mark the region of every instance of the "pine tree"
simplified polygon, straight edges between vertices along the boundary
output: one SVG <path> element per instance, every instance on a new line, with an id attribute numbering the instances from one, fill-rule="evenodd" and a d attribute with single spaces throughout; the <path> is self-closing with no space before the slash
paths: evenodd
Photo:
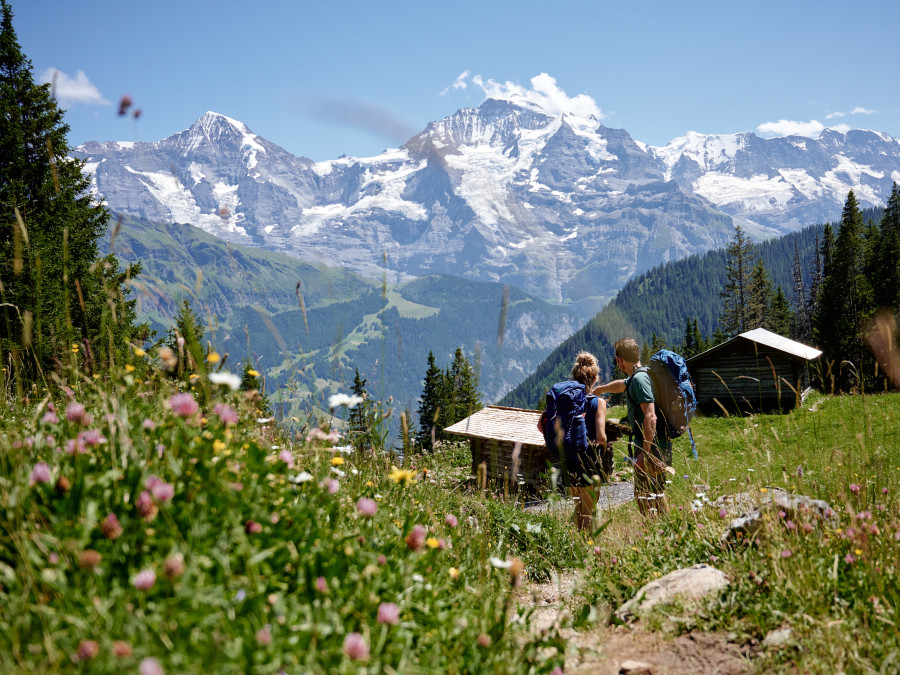
<path id="1" fill-rule="evenodd" d="M 896 313 L 900 313 L 900 186 L 895 182 L 881 221 L 878 245 L 876 249 L 876 264 L 873 273 L 877 283 L 873 283 L 875 291 L 875 304 L 880 307 L 884 307 Z"/>
<path id="2" fill-rule="evenodd" d="M 782 288 L 778 287 L 772 298 L 769 311 L 766 328 L 782 336 L 790 336 L 795 320 L 794 313 L 791 311 L 790 304 Z"/>
<path id="3" fill-rule="evenodd" d="M 795 309 L 789 335 L 794 339 L 805 343 L 809 341 L 809 321 L 808 306 L 805 283 L 803 275 L 798 244 L 795 241 L 794 254 L 792 266 L 792 289 L 793 305 Z"/>
<path id="4" fill-rule="evenodd" d="M 123 287 L 124 276 L 136 274 L 140 267 L 132 267 L 122 275 L 114 258 L 97 259 L 97 243 L 107 227 L 109 213 L 90 196 L 90 179 L 82 173 L 84 161 L 69 159 L 68 126 L 63 121 L 63 114 L 51 95 L 50 86 L 34 83 L 31 63 L 22 52 L 12 24 L 12 11 L 7 1 L 2 0 L 2 24 L 0 28 L 0 300 L 4 304 L 0 323 L 0 360 L 10 351 L 19 374 L 30 380 L 51 366 L 54 356 L 61 362 L 73 343 L 85 343 L 84 357 L 102 351 L 104 358 L 97 366 L 109 365 L 138 335 L 133 324 L 134 306 L 125 304 L 128 293 Z"/>
<path id="5" fill-rule="evenodd" d="M 735 225 L 735 234 L 726 250 L 728 257 L 726 264 L 726 283 L 720 295 L 722 302 L 722 311 L 718 323 L 726 334 L 733 335 L 746 331 L 748 303 L 747 288 L 750 278 L 753 257 L 752 253 L 753 247 L 752 243 L 746 235 L 740 225 Z"/>
<path id="6" fill-rule="evenodd" d="M 695 339 L 694 328 L 695 324 L 692 322 L 691 318 L 687 318 L 681 347 L 681 355 L 688 358 L 698 353 L 698 346 Z"/>
<path id="7" fill-rule="evenodd" d="M 185 377 L 194 372 L 205 372 L 205 363 L 203 341 L 205 330 L 199 317 L 193 310 L 189 300 L 183 299 L 173 325 L 169 330 L 166 342 L 178 357 L 178 372 L 181 377 Z"/>
<path id="8" fill-rule="evenodd" d="M 746 308 L 744 330 L 752 330 L 760 327 L 772 330 L 769 312 L 774 295 L 773 282 L 762 260 L 757 258 L 746 287 L 745 298 Z"/>
<path id="9" fill-rule="evenodd" d="M 367 380 L 362 379 L 357 368 L 351 389 L 354 395 L 363 400 L 350 410 L 348 433 L 351 443 L 358 452 L 365 450 L 372 445 L 371 435 L 374 431 L 374 413 L 369 395 L 366 389 Z"/>
<path id="10" fill-rule="evenodd" d="M 463 353 L 461 348 L 457 348 L 454 357 L 450 370 L 453 393 L 453 423 L 462 420 L 480 409 L 482 404 L 478 389 L 478 382 L 474 369 Z"/>
<path id="11" fill-rule="evenodd" d="M 425 374 L 422 393 L 420 397 L 417 412 L 420 428 L 416 438 L 417 444 L 426 450 L 433 451 L 433 441 L 437 439 L 439 433 L 442 429 L 438 429 L 438 418 L 440 414 L 441 400 L 443 385 L 443 373 L 437 365 L 433 354 L 430 350 L 427 362 L 428 366 Z"/>
<path id="12" fill-rule="evenodd" d="M 253 363 L 249 357 L 245 357 L 242 363 L 241 372 L 241 382 L 239 386 L 239 390 L 244 392 L 249 399 L 255 401 L 256 407 L 256 412 L 262 417 L 272 417 L 272 411 L 271 405 L 265 393 L 265 383 L 260 374 L 254 367 Z"/>
<path id="13" fill-rule="evenodd" d="M 864 326 L 873 313 L 873 307 L 871 287 L 865 276 L 865 254 L 866 248 L 863 219 L 854 193 L 850 191 L 842 213 L 841 226 L 833 246 L 826 251 L 825 269 L 819 303 L 819 311 L 815 319 L 815 336 L 827 362 L 833 363 L 839 386 L 846 389 L 859 383 L 848 370 L 843 369 L 843 361 L 849 361 L 861 375 L 864 371 L 863 357 L 867 352 L 864 347 Z"/>

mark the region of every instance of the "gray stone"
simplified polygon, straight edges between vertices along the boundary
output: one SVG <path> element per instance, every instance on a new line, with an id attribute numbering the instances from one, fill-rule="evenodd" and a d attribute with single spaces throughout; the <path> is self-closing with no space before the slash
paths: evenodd
<path id="1" fill-rule="evenodd" d="M 652 665 L 645 662 L 634 660 L 628 660 L 620 663 L 619 674 L 622 675 L 652 675 Z"/>
<path id="2" fill-rule="evenodd" d="M 768 632 L 762 643 L 763 646 L 767 648 L 780 647 L 785 645 L 792 637 L 792 629 L 789 627 L 782 627 L 784 628 L 775 629 Z"/>
<path id="3" fill-rule="evenodd" d="M 710 593 L 718 591 L 728 586 L 729 582 L 725 574 L 712 566 L 704 564 L 698 564 L 688 568 L 680 569 L 672 572 L 643 586 L 632 599 L 621 606 L 614 614 L 620 621 L 628 621 L 658 605 L 672 602 L 676 600 L 688 604 L 694 603 L 705 597 Z"/>
<path id="4" fill-rule="evenodd" d="M 798 525 L 803 522 L 834 522 L 834 517 L 831 507 L 827 502 L 806 496 L 793 494 L 777 488 L 768 488 L 767 492 L 756 495 L 746 492 L 721 497 L 712 504 L 716 508 L 723 507 L 733 513 L 740 513 L 740 516 L 732 520 L 721 537 L 722 543 L 730 543 L 740 540 L 751 540 L 764 534 L 766 523 L 791 520 Z M 784 517 L 779 516 L 780 512 L 784 512 Z"/>

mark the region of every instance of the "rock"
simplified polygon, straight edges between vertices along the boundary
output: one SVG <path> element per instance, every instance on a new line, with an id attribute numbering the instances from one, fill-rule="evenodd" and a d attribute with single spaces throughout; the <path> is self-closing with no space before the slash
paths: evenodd
<path id="1" fill-rule="evenodd" d="M 643 586 L 632 599 L 621 606 L 614 614 L 620 621 L 627 621 L 661 603 L 669 603 L 677 598 L 683 602 L 697 601 L 712 592 L 718 591 L 730 585 L 726 575 L 718 569 L 706 564 L 698 564 L 691 567 L 674 571 Z"/>
<path id="2" fill-rule="evenodd" d="M 620 675 L 652 675 L 652 665 L 645 662 L 633 660 L 628 660 L 621 663 L 618 671 Z"/>
<path id="3" fill-rule="evenodd" d="M 722 543 L 729 543 L 739 540 L 749 540 L 762 535 L 766 522 L 790 521 L 797 523 L 813 520 L 831 522 L 834 518 L 831 507 L 827 502 L 806 496 L 793 494 L 777 488 L 770 488 L 764 493 L 754 500 L 754 495 L 745 492 L 721 497 L 712 504 L 715 508 L 724 507 L 730 511 L 742 513 L 739 517 L 731 521 L 721 538 Z M 784 512 L 784 517 L 780 517 L 780 512 Z"/>
<path id="4" fill-rule="evenodd" d="M 770 648 L 783 646 L 792 638 L 792 630 L 789 626 L 783 628 L 775 629 L 768 632 L 762 643 L 763 647 Z"/>

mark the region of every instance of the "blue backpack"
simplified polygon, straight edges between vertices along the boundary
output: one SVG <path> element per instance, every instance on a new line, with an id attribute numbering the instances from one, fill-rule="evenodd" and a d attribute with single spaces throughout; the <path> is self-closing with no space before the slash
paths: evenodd
<path id="1" fill-rule="evenodd" d="M 690 437 L 694 458 L 698 458 L 696 448 L 689 425 L 696 412 L 697 402 L 692 381 L 684 358 L 671 350 L 661 349 L 650 358 L 649 371 L 653 384 L 654 397 L 658 413 L 657 434 L 661 429 L 660 425 L 664 424 L 669 438 L 676 438 L 687 432 Z"/>
<path id="2" fill-rule="evenodd" d="M 574 381 L 566 381 L 552 385 L 546 396 L 546 407 L 539 424 L 547 447 L 554 464 L 558 463 L 560 458 L 564 459 L 564 473 L 577 475 L 582 470 L 581 461 L 588 451 L 588 439 L 585 415 L 586 392 L 584 385 Z"/>

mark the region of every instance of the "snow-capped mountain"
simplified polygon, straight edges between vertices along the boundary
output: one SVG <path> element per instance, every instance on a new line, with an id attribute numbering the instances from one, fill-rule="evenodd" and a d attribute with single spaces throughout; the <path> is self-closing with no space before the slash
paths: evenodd
<path id="1" fill-rule="evenodd" d="M 873 132 L 825 133 L 818 139 L 796 138 L 763 139 L 754 135 L 706 136 L 691 133 L 659 149 L 637 142 L 624 130 L 606 128 L 592 117 L 545 113 L 535 106 L 490 99 L 477 108 L 464 109 L 429 126 L 402 146 L 371 158 L 346 157 L 319 163 L 292 155 L 250 131 L 245 124 L 216 113 L 207 113 L 187 130 L 155 143 L 87 143 L 73 151 L 95 176 L 95 188 L 113 211 L 176 223 L 190 223 L 223 238 L 378 275 L 389 269 L 392 279 L 441 273 L 509 283 L 553 301 L 574 303 L 588 313 L 598 310 L 633 274 L 665 261 L 726 244 L 738 222 L 753 236 L 763 237 L 838 217 L 848 190 L 855 189 L 862 204 L 884 204 L 893 180 L 900 178 L 900 141 Z"/>

